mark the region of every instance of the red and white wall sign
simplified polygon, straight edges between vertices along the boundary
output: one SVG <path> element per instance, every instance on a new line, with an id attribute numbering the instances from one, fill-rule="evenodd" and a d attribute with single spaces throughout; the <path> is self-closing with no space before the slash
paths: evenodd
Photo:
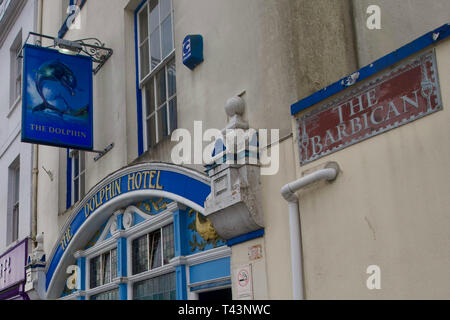
<path id="1" fill-rule="evenodd" d="M 300 165 L 303 165 L 362 141 L 395 128 L 442 109 L 439 82 L 434 51 L 430 51 L 417 57 L 407 60 L 397 67 L 383 72 L 359 86 L 347 89 L 342 95 L 332 101 L 301 114 L 297 117 L 299 141 Z"/>

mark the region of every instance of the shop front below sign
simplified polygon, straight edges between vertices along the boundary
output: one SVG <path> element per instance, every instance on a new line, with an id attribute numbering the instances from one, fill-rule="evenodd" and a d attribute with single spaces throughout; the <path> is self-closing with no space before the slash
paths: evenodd
<path id="1" fill-rule="evenodd" d="M 0 300 L 15 298 L 13 296 L 23 296 L 23 286 L 26 279 L 25 268 L 28 250 L 28 240 L 25 240 L 20 243 L 0 256 Z"/>

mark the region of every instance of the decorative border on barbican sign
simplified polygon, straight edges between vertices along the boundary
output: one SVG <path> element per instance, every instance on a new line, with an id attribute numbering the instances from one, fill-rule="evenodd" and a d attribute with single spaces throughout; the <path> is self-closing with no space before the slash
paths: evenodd
<path id="1" fill-rule="evenodd" d="M 351 89 L 330 102 L 317 107 L 308 112 L 301 113 L 297 118 L 298 140 L 300 165 L 302 166 L 355 144 L 411 122 L 438 111 L 442 110 L 442 103 L 435 51 L 434 49 L 404 62 L 398 66 L 368 81 L 363 85 Z"/>

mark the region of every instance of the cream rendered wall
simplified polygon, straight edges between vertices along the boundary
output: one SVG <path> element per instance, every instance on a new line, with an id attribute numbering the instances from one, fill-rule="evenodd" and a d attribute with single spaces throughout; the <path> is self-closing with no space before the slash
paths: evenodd
<path id="1" fill-rule="evenodd" d="M 450 237 L 450 172 L 447 167 L 450 160 L 450 129 L 448 125 L 450 118 L 450 66 L 448 59 L 450 52 L 450 41 L 446 40 L 436 47 L 439 74 L 444 110 L 350 147 L 302 167 L 297 166 L 297 177 L 330 161 L 336 161 L 343 171 L 335 182 L 319 184 L 300 193 L 300 213 L 302 224 L 306 299 L 450 299 L 449 279 L 450 255 L 448 248 Z M 381 269 L 381 290 L 368 290 L 366 286 L 368 265 L 378 265 Z M 295 141 L 295 156 L 298 164 L 298 148 Z"/>
<path id="2" fill-rule="evenodd" d="M 175 17 L 174 22 L 175 34 L 179 128 L 187 128 L 192 134 L 194 121 L 202 120 L 204 130 L 211 128 L 223 129 L 228 121 L 224 109 L 227 99 L 244 91 L 243 98 L 246 102 L 245 118 L 253 128 L 280 129 L 280 137 L 286 137 L 291 131 L 290 105 L 302 97 L 349 73 L 356 67 L 351 16 L 351 3 L 347 1 L 285 1 L 230 0 L 226 1 L 216 0 L 174 0 Z M 292 299 L 288 214 L 287 204 L 280 195 L 281 186 L 296 179 L 292 141 L 291 137 L 280 145 L 280 171 L 275 176 L 261 176 L 263 205 L 265 224 L 265 237 L 232 247 L 231 272 L 242 265 L 252 263 L 255 299 Z M 181 63 L 181 44 L 186 34 L 202 34 L 204 41 L 204 61 L 192 72 Z M 170 161 L 169 153 L 173 144 L 164 141 L 159 147 L 142 158 L 146 160 L 163 159 Z M 260 243 L 263 250 L 263 258 L 256 261 L 249 261 L 247 248 Z M 233 297 L 236 298 L 236 282 L 233 286 Z"/>
<path id="3" fill-rule="evenodd" d="M 446 0 L 430 0 L 426 1 L 420 0 L 353 0 L 355 23 L 355 29 L 357 37 L 360 67 L 367 65 L 373 61 L 393 51 L 428 32 L 429 32 L 446 23 L 450 22 L 450 1 Z M 378 5 L 381 10 L 381 30 L 369 30 L 366 26 L 366 21 L 369 16 L 366 9 L 371 5 Z"/>
<path id="4" fill-rule="evenodd" d="M 292 279 L 290 255 L 289 220 L 287 202 L 282 199 L 280 193 L 281 188 L 288 182 L 295 180 L 295 157 L 293 152 L 292 137 L 279 144 L 280 156 L 280 170 L 276 175 L 268 176 L 261 176 L 261 193 L 262 207 L 264 212 L 265 234 L 263 238 L 256 239 L 233 246 L 231 261 L 232 283 L 233 298 L 238 299 L 237 288 L 238 284 L 236 280 L 235 273 L 241 267 L 249 264 L 252 266 L 254 298 L 256 300 L 262 300 L 266 299 L 275 300 L 287 300 L 292 299 Z M 255 260 L 250 260 L 249 255 L 249 248 L 260 244 L 262 251 L 262 258 Z"/>
<path id="5" fill-rule="evenodd" d="M 173 0 L 176 56 L 178 109 L 178 127 L 187 129 L 193 133 L 194 121 L 202 120 L 204 130 L 211 128 L 223 129 L 228 121 L 224 108 L 228 99 L 245 91 L 243 97 L 247 105 L 244 117 L 253 128 L 280 128 L 280 137 L 290 134 L 290 123 L 289 106 L 302 96 L 311 93 L 330 82 L 338 79 L 355 68 L 355 51 L 352 44 L 353 32 L 351 20 L 351 2 L 338 0 L 319 0 L 312 3 L 306 0 L 296 1 L 283 0 L 279 1 L 237 0 L 193 0 L 189 1 Z M 202 34 L 204 41 L 204 53 L 205 61 L 192 71 L 183 65 L 181 47 L 184 37 L 189 34 Z M 158 147 L 143 156 L 142 160 L 159 160 L 170 161 L 170 152 L 175 143 L 163 141 Z M 200 171 L 202 166 L 192 166 Z"/>
<path id="6" fill-rule="evenodd" d="M 202 120 L 205 128 L 224 128 L 228 120 L 223 109 L 228 98 L 245 90 L 246 111 L 244 116 L 252 128 L 279 128 L 281 138 L 290 132 L 289 106 L 301 95 L 311 93 L 328 82 L 336 80 L 356 67 L 351 40 L 353 36 L 350 19 L 350 6 L 348 1 L 315 1 L 314 6 L 308 1 L 212 1 L 198 0 L 186 2 L 174 0 L 175 14 L 175 37 L 177 49 L 177 79 L 179 110 L 179 127 L 189 129 L 192 133 L 194 120 Z M 289 247 L 287 204 L 281 197 L 280 190 L 284 184 L 295 179 L 291 138 L 281 145 L 280 171 L 277 175 L 261 177 L 265 227 L 265 238 L 233 246 L 231 265 L 232 271 L 241 265 L 251 263 L 253 271 L 255 299 L 290 299 L 292 294 Z M 192 72 L 181 64 L 180 45 L 187 34 L 201 34 L 204 39 L 204 62 Z M 262 244 L 264 258 L 253 262 L 248 261 L 248 248 L 257 243 Z M 236 297 L 235 282 L 232 295 Z M 336 65 L 334 60 L 343 62 Z"/>

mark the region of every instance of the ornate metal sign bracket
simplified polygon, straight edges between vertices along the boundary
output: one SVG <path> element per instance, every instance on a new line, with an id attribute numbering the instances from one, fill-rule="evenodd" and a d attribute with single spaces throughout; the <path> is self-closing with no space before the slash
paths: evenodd
<path id="1" fill-rule="evenodd" d="M 106 48 L 104 43 L 102 43 L 99 39 L 95 38 L 88 38 L 72 41 L 53 37 L 41 34 L 30 32 L 24 44 L 27 44 L 31 36 L 35 37 L 36 40 L 34 42 L 35 45 L 42 46 L 42 38 L 53 40 L 53 44 L 45 47 L 50 48 L 57 48 L 61 53 L 74 55 L 79 54 L 86 55 L 92 58 L 92 59 L 95 64 L 93 72 L 95 76 L 98 72 L 112 55 L 114 51 L 110 48 Z M 21 50 L 19 57 L 22 57 L 22 52 Z"/>
<path id="2" fill-rule="evenodd" d="M 97 153 L 98 153 L 98 155 L 94 157 L 94 161 L 96 162 L 102 158 L 104 156 L 110 151 L 114 148 L 114 143 L 112 143 L 106 147 L 103 151 L 99 151 L 93 150 L 90 152 Z"/>

